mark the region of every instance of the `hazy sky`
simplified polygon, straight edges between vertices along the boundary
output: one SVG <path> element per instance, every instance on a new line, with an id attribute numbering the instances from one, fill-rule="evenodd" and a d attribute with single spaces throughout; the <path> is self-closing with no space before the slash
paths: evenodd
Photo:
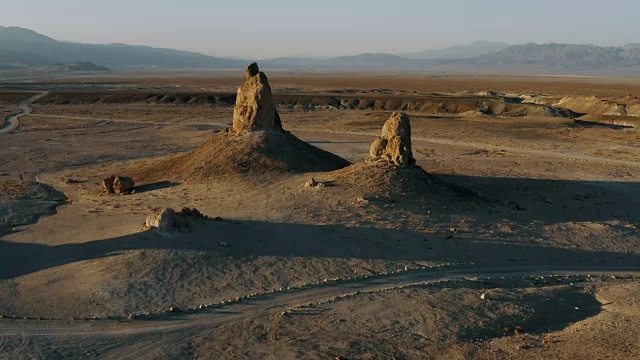
<path id="1" fill-rule="evenodd" d="M 57 39 L 77 42 L 138 44 L 195 51 L 218 56 L 238 56 L 258 59 L 285 55 L 304 56 L 349 55 L 365 52 L 388 52 L 393 53 L 438 48 L 469 43 L 476 40 L 488 40 L 518 43 L 536 42 L 587 43 L 602 45 L 620 45 L 631 42 L 640 42 L 640 1 L 636 0 L 483 0 L 447 0 L 427 1 L 391 0 L 318 0 L 314 1 L 296 0 L 99 0 L 0 0 L 0 25 L 26 27 Z"/>

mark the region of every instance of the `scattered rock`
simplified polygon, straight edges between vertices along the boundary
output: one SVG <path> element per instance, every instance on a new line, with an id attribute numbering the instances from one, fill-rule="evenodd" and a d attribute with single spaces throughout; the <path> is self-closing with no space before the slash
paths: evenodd
<path id="1" fill-rule="evenodd" d="M 319 183 L 313 178 L 310 179 L 310 180 L 305 183 L 305 187 L 314 187 L 318 186 Z"/>
<path id="2" fill-rule="evenodd" d="M 247 79 L 237 91 L 237 98 L 233 118 L 233 129 L 237 132 L 249 132 L 265 130 L 282 130 L 281 121 L 273 100 L 270 86 L 266 75 L 260 71 L 257 63 L 251 63 L 246 70 Z"/>
<path id="3" fill-rule="evenodd" d="M 209 217 L 205 215 L 195 208 L 188 208 L 184 207 L 178 214 L 178 216 L 183 217 L 188 217 L 196 219 L 200 219 L 205 220 Z"/>
<path id="4" fill-rule="evenodd" d="M 382 132 L 382 136 L 376 139 L 371 146 L 370 152 L 369 161 L 376 161 L 383 160 L 399 166 L 406 166 L 415 165 L 415 161 L 411 147 L 411 129 L 409 117 L 406 113 L 394 112 L 384 125 Z"/>
<path id="5" fill-rule="evenodd" d="M 308 188 L 321 188 L 325 186 L 324 183 L 320 182 L 318 182 L 313 178 L 310 179 L 310 180 L 306 182 L 304 186 Z"/>

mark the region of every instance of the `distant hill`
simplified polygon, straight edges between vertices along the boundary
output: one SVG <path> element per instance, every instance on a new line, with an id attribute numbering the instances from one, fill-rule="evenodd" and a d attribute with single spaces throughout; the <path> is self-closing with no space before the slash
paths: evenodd
<path id="1" fill-rule="evenodd" d="M 477 41 L 468 45 L 456 46 L 446 48 L 437 50 L 429 50 L 399 54 L 399 56 L 405 57 L 411 59 L 463 59 L 470 58 L 495 52 L 502 50 L 510 46 L 509 44 L 502 42 L 481 41 Z"/>
<path id="2" fill-rule="evenodd" d="M 332 67 L 363 67 L 367 68 L 372 67 L 379 67 L 383 68 L 394 67 L 401 67 L 412 66 L 415 64 L 412 60 L 402 57 L 390 54 L 382 53 L 365 53 L 360 55 L 336 57 L 324 61 Z"/>
<path id="3" fill-rule="evenodd" d="M 90 62 L 82 62 L 71 64 L 37 64 L 22 62 L 10 62 L 4 63 L 0 62 L 0 70 L 17 70 L 40 71 L 85 72 L 98 72 L 111 71 L 108 68 L 94 64 Z"/>
<path id="4" fill-rule="evenodd" d="M 324 60 L 285 58 L 262 61 L 267 67 L 276 68 L 305 69 L 370 69 L 427 71 L 502 72 L 534 71 L 542 73 L 597 74 L 640 75 L 640 49 L 632 46 L 622 47 L 601 47 L 590 45 L 558 44 L 532 44 L 512 45 L 499 51 L 464 59 L 414 59 L 388 54 L 375 54 L 367 53 L 354 56 L 345 56 Z"/>
<path id="5" fill-rule="evenodd" d="M 325 59 L 285 57 L 260 60 L 262 69 L 413 71 L 468 72 L 518 72 L 605 75 L 640 75 L 640 44 L 629 44 L 619 47 L 603 47 L 592 45 L 558 44 L 540 44 L 508 45 L 504 43 L 481 41 L 469 45 L 409 54 L 402 56 L 384 53 L 366 53 L 353 56 L 343 56 Z M 98 71 L 132 69 L 243 69 L 249 61 L 219 58 L 197 53 L 167 49 L 119 44 L 95 45 L 59 41 L 27 29 L 12 27 L 0 27 L 0 70 L 24 69 L 66 71 Z"/>
<path id="6" fill-rule="evenodd" d="M 531 44 L 511 46 L 498 52 L 469 59 L 470 64 L 478 66 L 529 66 L 534 65 L 540 67 L 559 68 L 581 68 L 585 69 L 602 68 L 616 68 L 640 65 L 640 48 L 606 47 L 601 47 L 590 45 L 558 44 Z"/>
<path id="7" fill-rule="evenodd" d="M 351 70 L 360 69 L 364 70 L 371 69 L 408 69 L 420 67 L 420 64 L 413 60 L 390 54 L 382 53 L 365 53 L 353 56 L 343 56 L 326 59 L 292 58 L 281 58 L 261 60 L 260 63 L 262 68 L 283 69 L 295 69 L 304 70 L 323 69 L 328 70 L 332 69 L 339 70 L 337 69 Z"/>
<path id="8" fill-rule="evenodd" d="M 245 61 L 232 60 L 219 58 L 196 53 L 169 49 L 154 48 L 146 46 L 134 46 L 122 44 L 108 44 L 104 45 L 84 44 L 58 41 L 37 33 L 31 30 L 15 27 L 0 27 L 0 64 L 15 62 L 37 65 L 92 63 L 113 69 L 148 68 L 173 69 L 209 69 L 242 68 L 247 65 Z"/>

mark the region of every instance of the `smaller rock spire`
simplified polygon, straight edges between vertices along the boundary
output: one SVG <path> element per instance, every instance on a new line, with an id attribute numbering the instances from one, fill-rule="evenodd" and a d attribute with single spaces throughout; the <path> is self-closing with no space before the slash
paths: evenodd
<path id="1" fill-rule="evenodd" d="M 399 166 L 404 166 L 415 165 L 415 160 L 413 157 L 411 145 L 411 129 L 409 116 L 406 113 L 394 112 L 384 125 L 382 132 L 382 136 L 376 139 L 371 146 L 369 161 L 373 161 L 384 160 Z"/>

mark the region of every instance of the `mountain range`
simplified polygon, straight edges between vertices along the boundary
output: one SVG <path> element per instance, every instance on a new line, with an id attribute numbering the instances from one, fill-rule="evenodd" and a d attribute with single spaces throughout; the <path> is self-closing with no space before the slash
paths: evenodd
<path id="1" fill-rule="evenodd" d="M 91 63 L 113 69 L 148 68 L 172 69 L 223 68 L 240 68 L 245 66 L 246 61 L 242 61 L 218 58 L 197 53 L 144 46 L 134 46 L 122 44 L 107 44 L 103 45 L 78 43 L 58 41 L 30 30 L 16 27 L 0 27 L 0 66 L 29 64 L 37 66 L 58 64 Z"/>
<path id="2" fill-rule="evenodd" d="M 456 46 L 443 49 L 400 54 L 372 53 L 321 59 L 286 57 L 259 60 L 261 67 L 266 69 L 329 70 L 390 70 L 484 72 L 516 72 L 531 71 L 538 73 L 640 75 L 640 44 L 629 44 L 618 47 L 604 47 L 592 45 L 560 44 L 534 44 L 512 45 L 498 42 L 480 41 L 464 46 Z M 187 51 L 120 44 L 87 44 L 59 41 L 31 30 L 15 27 L 0 27 L 0 70 L 24 70 L 93 71 L 140 69 L 243 69 L 249 60 L 227 59 Z"/>
<path id="3" fill-rule="evenodd" d="M 481 41 L 477 41 L 468 45 L 456 46 L 435 50 L 427 50 L 416 52 L 411 52 L 398 54 L 399 56 L 411 59 L 465 59 L 500 51 L 512 45 L 502 42 Z"/>

